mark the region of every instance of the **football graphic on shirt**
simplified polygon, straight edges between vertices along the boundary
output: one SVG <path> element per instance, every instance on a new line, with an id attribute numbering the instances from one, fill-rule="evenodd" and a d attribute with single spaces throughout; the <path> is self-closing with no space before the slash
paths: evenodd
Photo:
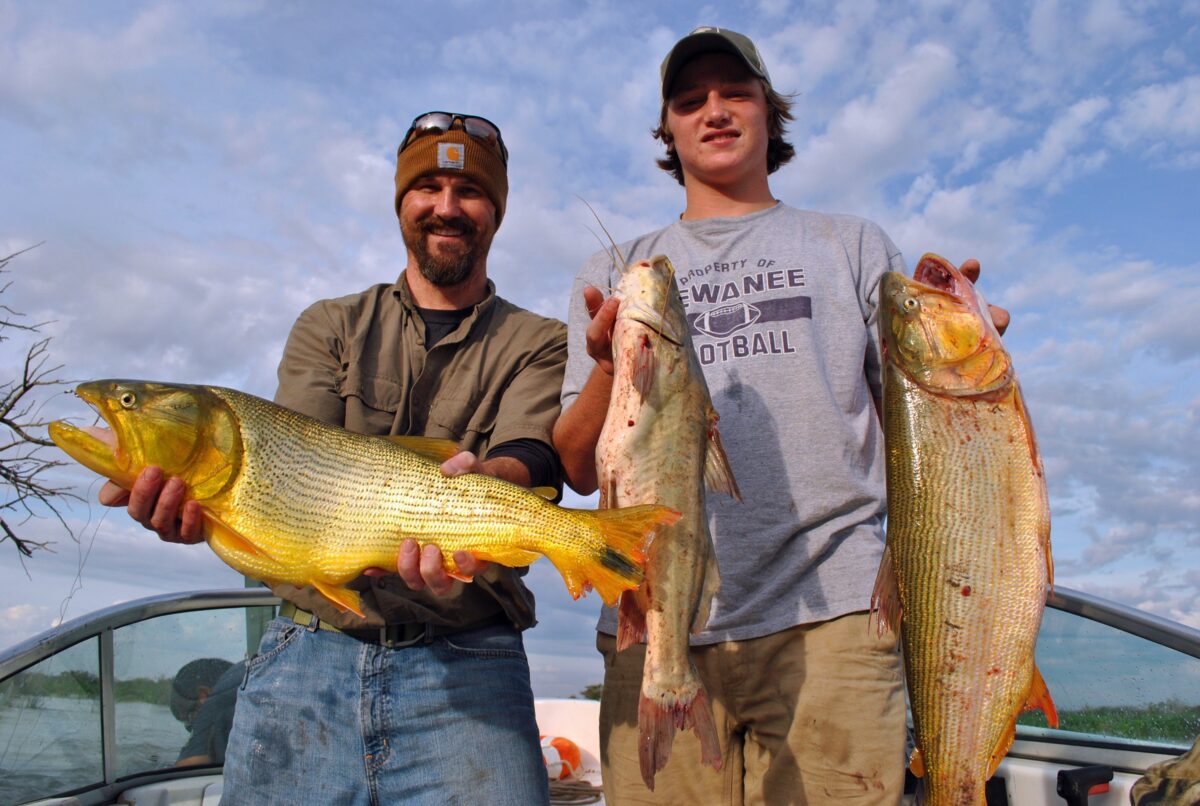
<path id="1" fill-rule="evenodd" d="M 711 309 L 700 314 L 693 320 L 693 327 L 699 332 L 712 337 L 724 337 L 753 324 L 761 318 L 761 311 L 755 305 L 739 301 L 730 304 Z"/>

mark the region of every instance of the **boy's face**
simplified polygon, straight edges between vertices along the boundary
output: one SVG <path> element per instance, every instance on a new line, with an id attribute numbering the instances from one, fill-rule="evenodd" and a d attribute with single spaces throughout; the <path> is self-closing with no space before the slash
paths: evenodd
<path id="1" fill-rule="evenodd" d="M 688 62 L 679 72 L 671 88 L 667 106 L 667 124 L 686 179 L 714 186 L 721 186 L 759 177 L 766 182 L 768 133 L 766 97 L 761 81 L 748 71 L 743 63 L 733 54 L 715 52 L 702 54 Z"/>

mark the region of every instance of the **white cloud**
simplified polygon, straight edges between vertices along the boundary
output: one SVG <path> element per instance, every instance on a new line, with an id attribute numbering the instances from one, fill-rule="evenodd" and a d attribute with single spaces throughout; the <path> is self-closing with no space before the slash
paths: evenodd
<path id="1" fill-rule="evenodd" d="M 1162 161 L 1179 163 L 1181 167 L 1194 167 L 1196 158 L 1200 153 L 1200 75 L 1192 75 L 1175 82 L 1141 87 L 1121 100 L 1116 115 L 1104 127 L 1105 134 L 1121 147 L 1143 147 Z"/>

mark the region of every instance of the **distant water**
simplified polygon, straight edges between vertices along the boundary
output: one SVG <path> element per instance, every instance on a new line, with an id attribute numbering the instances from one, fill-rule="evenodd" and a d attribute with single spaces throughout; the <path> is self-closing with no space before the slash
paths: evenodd
<path id="1" fill-rule="evenodd" d="M 94 784 L 103 780 L 99 703 L 95 700 L 50 697 L 30 698 L 13 697 L 12 701 L 0 705 L 0 804 L 14 804 Z M 117 776 L 171 766 L 189 736 L 183 726 L 173 718 L 167 707 L 147 703 L 117 703 Z"/>

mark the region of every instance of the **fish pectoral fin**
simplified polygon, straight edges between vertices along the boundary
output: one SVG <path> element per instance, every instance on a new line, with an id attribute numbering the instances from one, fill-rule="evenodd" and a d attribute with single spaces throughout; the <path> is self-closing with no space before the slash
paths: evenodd
<path id="1" fill-rule="evenodd" d="M 707 625 L 711 610 L 711 603 L 720 586 L 720 578 L 719 569 L 714 551 L 710 550 L 706 565 L 705 574 L 697 604 L 697 608 L 690 625 L 690 634 L 699 634 Z"/>
<path id="2" fill-rule="evenodd" d="M 617 651 L 621 651 L 631 646 L 646 640 L 647 633 L 646 622 L 646 611 L 648 604 L 643 588 L 624 591 L 621 595 L 619 604 L 618 615 Z"/>
<path id="3" fill-rule="evenodd" d="M 898 632 L 902 615 L 902 608 L 894 565 L 891 557 L 890 545 L 886 545 L 881 561 L 870 600 L 870 613 L 876 624 L 876 635 L 881 637 L 892 631 Z M 870 631 L 870 617 L 867 630 Z"/>
<path id="4" fill-rule="evenodd" d="M 711 490 L 728 494 L 740 503 L 742 497 L 726 453 L 723 446 L 713 413 L 710 419 L 706 449 L 704 475 L 706 484 Z"/>
<path id="5" fill-rule="evenodd" d="M 361 597 L 357 592 L 340 586 L 335 586 L 316 580 L 310 580 L 309 584 L 343 612 L 352 612 L 361 618 L 366 618 L 361 606 Z"/>
<path id="6" fill-rule="evenodd" d="M 639 394 L 641 400 L 645 400 L 651 390 L 657 366 L 657 362 L 652 345 L 648 336 L 643 336 L 637 347 L 634 362 L 633 386 Z"/>
<path id="7" fill-rule="evenodd" d="M 439 465 L 457 454 L 459 450 L 457 443 L 452 440 L 429 437 L 397 435 L 387 436 L 387 439 L 410 451 L 439 464 Z"/>
<path id="8" fill-rule="evenodd" d="M 916 778 L 923 778 L 925 775 L 925 766 L 922 751 L 918 748 L 914 748 L 910 757 L 908 768 Z"/>
<path id="9" fill-rule="evenodd" d="M 1048 725 L 1053 728 L 1059 728 L 1059 719 L 1056 707 L 1052 699 L 1046 683 L 1035 664 L 1029 693 L 1026 699 L 1023 710 L 1041 710 L 1045 715 Z"/>
<path id="10" fill-rule="evenodd" d="M 206 538 L 211 546 L 215 541 L 218 545 L 213 548 L 220 555 L 219 547 L 231 553 L 250 555 L 252 557 L 264 559 L 277 564 L 276 560 L 253 542 L 206 511 L 203 516 L 207 534 Z"/>

